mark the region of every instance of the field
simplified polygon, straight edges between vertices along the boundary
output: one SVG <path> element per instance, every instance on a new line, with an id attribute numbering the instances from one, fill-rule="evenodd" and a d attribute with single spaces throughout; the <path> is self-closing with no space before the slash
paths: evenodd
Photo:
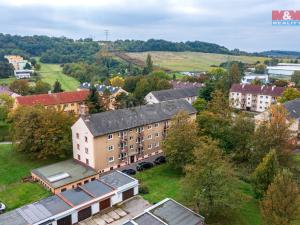
<path id="1" fill-rule="evenodd" d="M 8 211 L 21 206 L 41 199 L 50 195 L 51 193 L 38 184 L 36 183 L 22 183 L 22 177 L 30 175 L 30 170 L 37 167 L 50 163 L 50 161 L 34 160 L 28 158 L 28 156 L 16 152 L 12 150 L 12 145 L 8 144 L 0 144 L 0 202 L 4 202 L 6 204 Z"/>
<path id="2" fill-rule="evenodd" d="M 41 74 L 42 78 L 43 81 L 49 83 L 52 87 L 54 83 L 57 80 L 61 83 L 63 90 L 68 91 L 73 91 L 77 89 L 79 85 L 79 83 L 76 79 L 66 75 L 62 73 L 62 69 L 60 65 L 58 64 L 48 64 L 40 63 L 41 65 L 41 70 L 38 72 Z"/>
<path id="3" fill-rule="evenodd" d="M 165 198 L 169 197 L 181 202 L 183 201 L 180 188 L 180 180 L 182 176 L 180 172 L 176 171 L 168 165 L 166 163 L 165 165 L 157 166 L 152 169 L 139 173 L 135 176 L 141 183 L 149 188 L 149 193 L 142 196 L 151 203 L 155 203 Z M 262 225 L 258 204 L 258 202 L 254 199 L 251 185 L 242 181 L 236 184 L 236 188 L 241 190 L 245 197 L 240 209 L 237 210 L 237 212 L 230 216 L 230 221 L 222 224 L 237 225 Z"/>
<path id="4" fill-rule="evenodd" d="M 228 60 L 234 60 L 241 61 L 247 63 L 254 63 L 258 61 L 263 62 L 266 58 L 262 57 L 242 56 L 236 56 L 221 54 L 206 53 L 194 52 L 142 52 L 140 53 L 126 53 L 132 58 L 140 60 L 145 61 L 148 53 L 151 54 L 152 59 L 154 63 L 154 65 L 169 69 L 173 71 L 205 71 L 209 70 L 210 66 L 213 65 L 219 66 L 221 62 L 225 62 Z"/>
<path id="5" fill-rule="evenodd" d="M 0 142 L 4 141 L 8 141 L 10 140 L 9 131 L 9 124 L 1 120 L 0 121 Z"/>

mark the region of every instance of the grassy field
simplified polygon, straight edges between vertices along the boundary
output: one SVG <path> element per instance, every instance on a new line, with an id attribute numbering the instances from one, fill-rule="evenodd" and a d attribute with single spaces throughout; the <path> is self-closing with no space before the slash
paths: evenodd
<path id="1" fill-rule="evenodd" d="M 146 185 L 149 189 L 149 193 L 142 196 L 151 203 L 155 203 L 165 198 L 169 197 L 181 202 L 183 201 L 181 194 L 180 185 L 180 180 L 182 176 L 178 171 L 173 171 L 175 170 L 165 163 L 165 165 L 157 166 L 152 169 L 139 173 L 135 176 L 142 184 Z M 235 225 L 260 225 L 262 224 L 259 210 L 258 206 L 258 202 L 253 198 L 253 193 L 251 185 L 247 183 L 240 181 L 237 185 L 237 189 L 240 189 L 245 195 L 245 199 L 241 205 L 241 207 L 235 214 L 231 216 L 231 221 L 227 222 L 222 224 Z"/>
<path id="2" fill-rule="evenodd" d="M 79 85 L 79 83 L 76 79 L 71 77 L 64 74 L 63 75 L 62 68 L 59 64 L 48 64 L 40 63 L 41 65 L 41 70 L 38 72 L 41 74 L 42 78 L 43 81 L 49 83 L 52 87 L 54 83 L 57 80 L 61 83 L 63 90 L 68 91 L 73 91 L 77 89 Z"/>
<path id="3" fill-rule="evenodd" d="M 6 204 L 8 211 L 21 206 L 41 199 L 50 195 L 51 193 L 38 184 L 36 183 L 22 183 L 22 177 L 30 175 L 30 170 L 41 166 L 50 163 L 50 161 L 34 160 L 30 159 L 25 155 L 12 151 L 12 145 L 1 144 L 0 147 L 0 202 L 4 202 Z"/>
<path id="4" fill-rule="evenodd" d="M 233 56 L 229 55 L 208 53 L 192 52 L 143 52 L 139 53 L 127 53 L 130 57 L 145 61 L 148 53 L 150 53 L 153 61 L 155 65 L 175 71 L 208 71 L 211 65 L 215 65 L 219 66 L 219 64 L 228 60 L 234 60 L 241 61 L 247 63 L 254 63 L 258 61 L 263 62 L 266 58 L 262 57 L 242 56 Z"/>
<path id="5" fill-rule="evenodd" d="M 10 140 L 9 133 L 9 124 L 8 124 L 5 122 L 0 120 L 0 142 L 4 141 L 8 141 Z"/>

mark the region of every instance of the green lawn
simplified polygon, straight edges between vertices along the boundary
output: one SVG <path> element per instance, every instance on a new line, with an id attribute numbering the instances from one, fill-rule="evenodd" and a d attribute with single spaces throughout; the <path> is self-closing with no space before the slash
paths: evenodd
<path id="1" fill-rule="evenodd" d="M 183 201 L 180 189 L 180 180 L 182 176 L 180 172 L 176 171 L 167 164 L 163 165 L 157 166 L 149 170 L 139 173 L 135 177 L 143 184 L 149 187 L 149 193 L 142 196 L 151 203 L 155 203 L 165 198 L 169 197 L 181 202 Z M 241 208 L 233 215 L 230 222 L 226 223 L 221 223 L 228 225 L 262 225 L 261 220 L 260 213 L 257 201 L 253 197 L 253 193 L 251 185 L 241 181 L 236 185 L 236 188 L 241 190 L 245 194 L 245 198 L 241 205 Z"/>
<path id="2" fill-rule="evenodd" d="M 8 85 L 13 82 L 13 81 L 17 79 L 14 77 L 9 77 L 11 78 L 6 78 L 0 79 L 0 85 L 10 86 Z"/>
<path id="3" fill-rule="evenodd" d="M 9 124 L 8 124 L 5 122 L 0 120 L 0 142 L 4 141 L 8 141 L 10 140 L 9 133 Z"/>
<path id="4" fill-rule="evenodd" d="M 39 72 L 41 74 L 42 78 L 43 81 L 49 83 L 52 87 L 54 83 L 57 80 L 61 83 L 63 90 L 68 91 L 72 91 L 76 90 L 79 86 L 79 80 L 78 82 L 75 78 L 65 75 L 62 71 L 62 67 L 58 64 L 50 64 L 40 63 L 41 65 L 41 70 L 37 72 Z"/>
<path id="5" fill-rule="evenodd" d="M 12 150 L 12 145 L 0 145 L 0 201 L 4 202 L 7 206 L 9 210 L 19 207 L 22 205 L 30 203 L 41 199 L 50 195 L 51 193 L 38 184 L 36 183 L 22 183 L 22 177 L 30 175 L 30 170 L 47 164 L 52 162 L 51 161 L 33 160 L 26 155 L 16 152 Z"/>
<path id="6" fill-rule="evenodd" d="M 206 53 L 196 52 L 143 52 L 139 53 L 127 53 L 130 57 L 139 59 L 140 60 L 145 61 L 148 53 L 150 53 L 153 61 L 155 65 L 175 71 L 207 71 L 211 65 L 215 65 L 219 66 L 220 64 L 229 60 L 234 60 L 241 61 L 247 63 L 254 63 L 258 61 L 263 62 L 266 58 L 262 57 L 246 56 L 236 56 L 221 54 Z"/>

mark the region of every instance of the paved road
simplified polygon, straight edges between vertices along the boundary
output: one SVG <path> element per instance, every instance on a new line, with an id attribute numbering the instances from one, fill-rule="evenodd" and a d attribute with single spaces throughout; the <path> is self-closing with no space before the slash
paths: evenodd
<path id="1" fill-rule="evenodd" d="M 153 156 L 151 156 L 147 158 L 136 162 L 125 166 L 118 169 L 120 170 L 129 169 L 129 168 L 132 169 L 136 170 L 136 165 L 140 162 L 144 161 L 145 162 L 151 162 L 153 163 L 156 158 L 164 154 L 162 153 L 158 154 Z"/>

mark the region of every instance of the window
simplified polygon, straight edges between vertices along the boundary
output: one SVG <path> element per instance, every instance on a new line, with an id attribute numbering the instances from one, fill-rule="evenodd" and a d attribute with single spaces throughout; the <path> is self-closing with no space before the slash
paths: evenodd
<path id="1" fill-rule="evenodd" d="M 113 134 L 109 134 L 108 136 L 108 140 L 114 139 L 113 138 Z"/>
<path id="2" fill-rule="evenodd" d="M 86 135 L 85 138 L 85 142 L 88 142 L 88 139 Z"/>
<path id="3" fill-rule="evenodd" d="M 77 158 L 80 162 L 81 158 L 79 154 L 78 155 L 77 153 Z"/>
<path id="4" fill-rule="evenodd" d="M 159 125 L 159 123 L 155 123 L 155 125 L 153 126 L 158 127 Z"/>
<path id="5" fill-rule="evenodd" d="M 88 148 L 85 148 L 85 153 L 88 154 Z"/>
<path id="6" fill-rule="evenodd" d="M 135 147 L 132 145 L 130 145 L 130 149 L 133 149 Z"/>
<path id="7" fill-rule="evenodd" d="M 132 140 L 133 138 L 133 136 L 131 136 L 130 135 L 129 140 Z"/>
<path id="8" fill-rule="evenodd" d="M 155 133 L 155 137 L 159 137 L 159 133 Z"/>
<path id="9" fill-rule="evenodd" d="M 77 144 L 77 149 L 80 150 L 80 146 L 81 145 Z"/>
<path id="10" fill-rule="evenodd" d="M 152 135 L 148 135 L 148 139 L 152 139 Z"/>
<path id="11" fill-rule="evenodd" d="M 92 180 L 90 181 L 93 181 L 97 178 L 94 177 L 90 179 Z"/>
<path id="12" fill-rule="evenodd" d="M 74 106 L 74 103 L 72 103 L 71 106 Z"/>
<path id="13" fill-rule="evenodd" d="M 112 151 L 114 148 L 114 146 L 112 145 L 108 146 L 107 149 L 108 151 Z"/>
<path id="14" fill-rule="evenodd" d="M 152 125 L 148 125 L 148 129 L 152 129 Z"/>
<path id="15" fill-rule="evenodd" d="M 86 180 L 85 179 L 84 184 L 86 184 L 90 181 L 88 180 Z"/>
<path id="16" fill-rule="evenodd" d="M 89 161 L 90 160 L 86 159 L 86 164 L 89 165 Z"/>
<path id="17" fill-rule="evenodd" d="M 76 138 L 79 139 L 79 133 L 76 133 Z"/>
<path id="18" fill-rule="evenodd" d="M 119 155 L 119 159 L 123 160 L 127 157 L 127 153 L 125 151 L 124 153 L 122 153 Z"/>
<path id="19" fill-rule="evenodd" d="M 140 132 L 144 131 L 144 127 L 138 127 L 140 128 L 136 128 L 136 132 L 140 133 Z"/>
<path id="20" fill-rule="evenodd" d="M 108 162 L 113 162 L 114 161 L 114 157 L 113 156 L 108 158 Z"/>
<path id="21" fill-rule="evenodd" d="M 148 144 L 148 149 L 152 149 L 152 144 Z"/>
<path id="22" fill-rule="evenodd" d="M 66 191 L 67 189 L 66 188 L 62 188 L 61 191 L 62 192 Z"/>

